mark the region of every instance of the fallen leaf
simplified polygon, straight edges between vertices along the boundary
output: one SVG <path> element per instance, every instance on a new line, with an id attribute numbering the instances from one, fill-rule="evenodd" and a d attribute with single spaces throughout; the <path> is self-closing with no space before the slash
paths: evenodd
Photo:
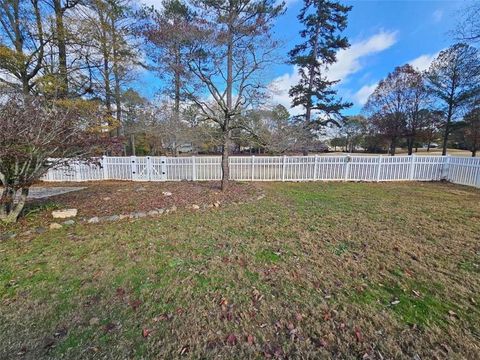
<path id="1" fill-rule="evenodd" d="M 137 300 L 132 301 L 129 303 L 133 310 L 136 311 L 141 304 L 142 303 L 141 301 L 137 299 Z"/>
<path id="2" fill-rule="evenodd" d="M 247 335 L 246 341 L 249 345 L 253 345 L 254 343 L 254 338 L 253 336 L 249 334 L 250 335 Z"/>
<path id="3" fill-rule="evenodd" d="M 232 346 L 236 345 L 238 340 L 237 341 L 237 337 L 233 334 L 231 334 L 227 336 L 226 341 L 228 345 Z"/>
<path id="4" fill-rule="evenodd" d="M 142 336 L 145 338 L 149 337 L 149 336 L 151 332 L 152 331 L 146 328 L 144 328 L 142 332 Z"/>
<path id="5" fill-rule="evenodd" d="M 362 334 L 361 333 L 359 329 L 357 328 L 355 328 L 355 335 L 358 342 L 362 342 L 363 340 Z"/>

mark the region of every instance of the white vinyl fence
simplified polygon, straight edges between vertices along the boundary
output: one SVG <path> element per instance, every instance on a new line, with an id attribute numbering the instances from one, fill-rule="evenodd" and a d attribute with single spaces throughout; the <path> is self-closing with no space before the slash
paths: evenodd
<path id="1" fill-rule="evenodd" d="M 230 169 L 230 179 L 241 181 L 396 181 L 414 180 L 419 181 L 437 181 L 442 179 L 460 184 L 480 187 L 480 158 L 429 156 L 352 156 L 348 155 L 334 156 L 316 156 L 233 156 L 229 157 Z M 158 181 L 178 181 L 183 180 L 202 181 L 221 180 L 221 156 L 164 157 L 146 157 L 104 157 L 99 159 L 97 164 L 74 162 L 68 167 L 51 169 L 44 177 L 43 181 L 82 181 L 105 180 Z"/>

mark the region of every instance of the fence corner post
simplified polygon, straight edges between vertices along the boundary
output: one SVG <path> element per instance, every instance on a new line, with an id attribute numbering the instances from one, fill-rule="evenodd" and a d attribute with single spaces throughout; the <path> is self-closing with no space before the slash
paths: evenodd
<path id="1" fill-rule="evenodd" d="M 446 155 L 442 157 L 444 158 L 443 162 L 442 171 L 441 180 L 445 180 L 448 181 L 449 179 L 449 171 L 450 159 L 450 155 Z"/>
<path id="2" fill-rule="evenodd" d="M 283 155 L 282 168 L 282 181 L 285 181 L 286 167 L 286 162 L 287 158 L 286 155 Z"/>
<path id="3" fill-rule="evenodd" d="M 378 158 L 378 166 L 377 171 L 376 182 L 379 182 L 381 178 L 381 171 L 383 159 L 382 155 L 379 155 Z"/>
<path id="4" fill-rule="evenodd" d="M 413 154 L 409 156 L 411 157 L 410 160 L 411 160 L 410 163 L 409 176 L 409 180 L 414 180 L 415 161 L 415 155 Z"/>

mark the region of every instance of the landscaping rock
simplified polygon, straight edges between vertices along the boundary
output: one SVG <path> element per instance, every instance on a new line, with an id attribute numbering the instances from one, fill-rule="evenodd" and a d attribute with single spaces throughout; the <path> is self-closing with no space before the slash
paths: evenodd
<path id="1" fill-rule="evenodd" d="M 113 216 L 108 216 L 103 219 L 106 221 L 116 221 L 120 220 L 120 216 L 118 215 L 111 215 Z"/>
<path id="2" fill-rule="evenodd" d="M 119 220 L 123 220 L 124 219 L 129 218 L 129 215 L 127 214 L 121 214 L 123 215 L 119 215 Z"/>
<path id="3" fill-rule="evenodd" d="M 142 218 L 147 216 L 147 213 L 143 212 L 134 212 L 136 213 L 132 213 L 134 219 L 135 218 Z"/>
<path id="4" fill-rule="evenodd" d="M 194 204 L 190 207 L 194 210 L 199 210 L 200 208 L 200 206 L 195 204 Z"/>
<path id="5" fill-rule="evenodd" d="M 62 225 L 58 223 L 51 223 L 49 226 L 49 227 L 51 230 L 60 229 L 62 228 Z"/>
<path id="6" fill-rule="evenodd" d="M 95 217 L 97 216 L 90 218 L 87 222 L 91 224 L 95 223 L 99 223 L 100 220 L 99 217 Z"/>
<path id="7" fill-rule="evenodd" d="M 161 193 L 163 194 L 161 195 L 168 196 L 172 196 L 172 193 L 167 191 L 165 191 Z"/>
<path id="8" fill-rule="evenodd" d="M 52 211 L 52 217 L 54 218 L 61 219 L 73 217 L 77 216 L 78 209 L 64 209 L 62 210 L 58 210 Z"/>
<path id="9" fill-rule="evenodd" d="M 148 216 L 155 216 L 159 215 L 159 212 L 156 210 L 152 210 L 147 212 Z"/>
<path id="10" fill-rule="evenodd" d="M 37 227 L 36 229 L 35 227 L 35 231 L 37 234 L 41 234 L 46 232 L 46 229 L 43 227 Z"/>
<path id="11" fill-rule="evenodd" d="M 70 225 L 74 225 L 75 223 L 75 221 L 73 220 L 66 220 L 68 221 L 64 221 L 63 224 L 64 225 L 68 225 L 66 226 Z"/>
<path id="12" fill-rule="evenodd" d="M 3 234 L 0 235 L 0 241 L 2 241 L 12 239 L 16 237 L 16 233 L 10 232 Z"/>
<path id="13" fill-rule="evenodd" d="M 215 201 L 217 202 L 213 203 L 213 206 L 218 207 L 220 206 L 220 202 L 219 201 Z"/>

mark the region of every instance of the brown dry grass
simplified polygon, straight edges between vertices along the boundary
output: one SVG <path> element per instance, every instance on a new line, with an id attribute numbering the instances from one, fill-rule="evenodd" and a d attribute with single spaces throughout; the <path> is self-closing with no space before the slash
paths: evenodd
<path id="1" fill-rule="evenodd" d="M 167 217 L 98 225 L 81 225 L 43 234 L 33 239 L 14 239 L 0 244 L 0 294 L 2 303 L 0 313 L 0 358 L 190 358 L 413 358 L 474 358 L 479 354 L 480 288 L 480 191 L 470 188 L 438 183 L 303 183 L 261 184 L 268 196 L 261 201 L 195 213 L 182 211 Z"/>

